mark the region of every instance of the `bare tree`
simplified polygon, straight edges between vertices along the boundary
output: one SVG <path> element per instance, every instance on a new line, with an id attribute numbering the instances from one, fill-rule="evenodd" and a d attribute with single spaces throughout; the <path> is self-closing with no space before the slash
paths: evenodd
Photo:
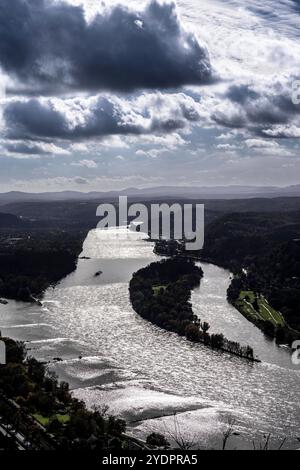
<path id="1" fill-rule="evenodd" d="M 223 433 L 222 450 L 225 450 L 226 448 L 227 443 L 229 439 L 234 433 L 234 427 L 236 423 L 235 419 L 233 417 L 229 417 L 227 427 Z"/>
<path id="2" fill-rule="evenodd" d="M 191 450 L 196 444 L 196 440 L 195 436 L 191 437 L 189 437 L 185 436 L 183 432 L 179 423 L 178 418 L 176 413 L 174 413 L 173 425 L 172 429 L 170 429 L 165 425 L 166 432 L 170 440 L 174 442 L 178 447 L 181 450 Z"/>
<path id="3" fill-rule="evenodd" d="M 261 450 L 265 451 L 267 450 L 271 450 L 270 443 L 271 445 L 271 434 L 269 434 L 263 436 L 263 441 L 259 442 L 257 446 L 254 440 L 253 443 L 253 449 L 256 450 Z M 278 448 L 274 450 L 282 450 L 283 447 L 286 441 L 286 438 L 284 438 L 281 442 Z"/>

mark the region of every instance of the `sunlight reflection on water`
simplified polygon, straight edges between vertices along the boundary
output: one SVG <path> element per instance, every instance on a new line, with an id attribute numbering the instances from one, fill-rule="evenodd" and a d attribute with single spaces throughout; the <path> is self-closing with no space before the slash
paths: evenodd
<path id="1" fill-rule="evenodd" d="M 66 360 L 53 366 L 61 378 L 70 382 L 76 396 L 84 400 L 90 405 L 108 403 L 111 411 L 124 417 L 130 422 L 129 429 L 137 435 L 143 436 L 153 430 L 163 431 L 172 425 L 172 414 L 177 411 L 182 430 L 196 435 L 202 446 L 211 447 L 220 445 L 221 431 L 229 416 L 234 416 L 243 439 L 238 446 L 251 446 L 251 440 L 259 432 L 270 432 L 279 438 L 289 436 L 289 447 L 298 446 L 294 439 L 300 423 L 299 397 L 298 391 L 300 371 L 287 368 L 290 363 L 287 352 L 274 347 L 261 333 L 244 319 L 226 302 L 226 291 L 229 280 L 229 273 L 213 265 L 204 265 L 204 278 L 200 290 L 195 291 L 192 298 L 195 312 L 211 323 L 213 331 L 225 331 L 226 335 L 249 342 L 264 360 L 263 364 L 255 364 L 211 350 L 201 345 L 195 345 L 176 335 L 159 329 L 136 315 L 129 302 L 128 284 L 133 272 L 157 259 L 153 252 L 153 243 L 136 238 L 130 239 L 126 236 L 121 245 L 118 241 L 106 239 L 92 230 L 85 241 L 82 255 L 92 259 L 80 259 L 76 271 L 64 280 L 56 288 L 47 290 L 42 310 L 35 306 L 17 309 L 15 302 L 5 313 L 5 307 L 0 308 L 1 325 L 7 325 L 5 333 L 25 338 L 30 328 L 20 327 L 35 318 L 37 323 L 45 325 L 33 329 L 28 338 L 34 354 L 49 359 L 59 356 Z M 102 274 L 95 278 L 96 270 L 101 270 Z M 231 445 L 236 445 L 237 437 Z M 9 316 L 11 328 L 7 322 Z"/>

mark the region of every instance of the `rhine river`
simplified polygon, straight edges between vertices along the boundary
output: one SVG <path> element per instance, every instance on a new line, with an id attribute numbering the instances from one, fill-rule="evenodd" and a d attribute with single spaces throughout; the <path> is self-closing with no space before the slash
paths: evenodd
<path id="1" fill-rule="evenodd" d="M 77 269 L 57 286 L 46 291 L 42 306 L 10 301 L 8 305 L 0 305 L 0 328 L 3 335 L 26 341 L 30 355 L 50 362 L 49 367 L 57 373 L 61 379 L 69 382 L 75 396 L 85 401 L 88 406 L 108 404 L 111 412 L 128 421 L 128 432 L 142 438 L 154 431 L 169 435 L 174 433 L 176 412 L 176 425 L 180 433 L 200 448 L 221 448 L 222 434 L 229 420 L 234 420 L 236 435 L 229 441 L 229 447 L 252 448 L 253 439 L 257 445 L 263 440 L 263 436 L 272 433 L 271 446 L 276 447 L 282 438 L 287 438 L 285 447 L 298 449 L 300 433 L 300 369 L 292 365 L 290 352 L 277 346 L 269 340 L 226 301 L 226 291 L 230 281 L 230 273 L 216 266 L 203 263 L 204 276 L 200 288 L 193 292 L 192 300 L 194 311 L 202 320 L 210 323 L 212 332 L 222 332 L 227 338 L 251 345 L 263 363 L 257 364 L 189 342 L 175 334 L 163 331 L 142 319 L 132 309 L 129 301 L 128 286 L 133 272 L 160 258 L 153 254 L 153 244 L 122 228 L 111 231 L 110 236 L 99 230 L 92 230 L 86 238 L 81 256 L 90 259 L 79 259 Z M 62 362 L 52 362 L 58 356 Z"/>

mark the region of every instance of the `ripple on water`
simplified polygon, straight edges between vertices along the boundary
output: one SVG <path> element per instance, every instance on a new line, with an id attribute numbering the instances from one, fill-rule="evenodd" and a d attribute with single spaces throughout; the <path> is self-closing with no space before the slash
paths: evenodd
<path id="1" fill-rule="evenodd" d="M 287 436 L 290 447 L 299 446 L 295 440 L 300 422 L 299 370 L 292 370 L 288 353 L 268 342 L 260 332 L 226 302 L 226 291 L 229 281 L 229 273 L 215 266 L 204 264 L 204 279 L 200 289 L 194 292 L 192 300 L 195 311 L 202 319 L 211 322 L 212 331 L 222 331 L 231 339 L 237 339 L 253 346 L 264 362 L 256 364 L 191 343 L 173 333 L 166 332 L 145 321 L 132 310 L 129 300 L 128 283 L 134 271 L 156 259 L 151 242 L 123 239 L 122 252 L 123 258 L 119 259 L 115 239 L 111 245 L 92 231 L 86 239 L 82 255 L 91 256 L 92 260 L 80 260 L 76 272 L 64 280 L 57 288 L 47 290 L 44 303 L 48 311 L 40 309 L 39 323 L 44 323 L 52 327 L 41 327 L 40 338 L 30 337 L 31 341 L 64 338 L 68 338 L 70 343 L 64 342 L 40 343 L 40 348 L 52 347 L 43 354 L 60 356 L 67 361 L 52 365 L 62 379 L 68 380 L 75 389 L 74 394 L 83 399 L 90 405 L 108 403 L 113 411 L 135 422 L 130 425 L 131 431 L 138 435 L 144 435 L 151 427 L 165 430 L 165 419 L 170 427 L 174 418 L 165 416 L 178 411 L 184 432 L 190 429 L 201 434 L 201 441 L 207 446 L 219 446 L 221 430 L 230 415 L 235 418 L 243 439 L 238 444 L 252 446 L 251 440 L 259 433 L 273 433 L 278 440 Z M 24 309 L 20 320 L 24 325 L 24 317 L 30 314 L 30 309 Z M 96 267 L 104 273 L 95 280 L 94 276 Z M 12 313 L 15 325 L 20 311 Z M 109 283 L 115 271 L 116 279 Z M 83 361 L 77 358 L 83 354 Z M 31 328 L 23 328 L 27 333 Z"/>

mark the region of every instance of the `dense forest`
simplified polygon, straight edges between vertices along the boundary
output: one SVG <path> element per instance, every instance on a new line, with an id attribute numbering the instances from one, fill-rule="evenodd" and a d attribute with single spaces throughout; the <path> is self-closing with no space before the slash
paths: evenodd
<path id="1" fill-rule="evenodd" d="M 299 310 L 300 298 L 300 211 L 295 211 L 275 212 L 236 213 L 228 214 L 218 217 L 206 226 L 204 249 L 200 252 L 185 252 L 183 242 L 169 241 L 157 241 L 155 249 L 158 254 L 170 256 L 180 254 L 210 262 L 231 270 L 235 275 L 228 292 L 228 300 L 236 305 L 241 292 L 253 292 L 264 297 L 271 306 L 282 314 L 285 323 L 283 326 L 274 324 L 255 317 L 247 317 L 271 337 L 276 337 L 279 342 L 291 343 L 298 335 L 293 330 L 300 330 L 300 314 Z M 276 208 L 276 200 L 273 207 Z M 254 302 L 254 308 L 258 309 Z"/>
<path id="2" fill-rule="evenodd" d="M 206 225 L 205 232 L 205 244 L 201 256 L 220 265 L 229 268 L 233 273 L 238 272 L 243 268 L 249 266 L 253 261 L 263 257 L 277 247 L 286 242 L 300 238 L 300 211 L 286 212 L 277 212 L 275 211 L 271 213 L 235 213 L 223 215 Z M 274 202 L 274 209 L 277 207 Z"/>
<path id="3" fill-rule="evenodd" d="M 100 408 L 89 411 L 83 402 L 72 397 L 67 382 L 59 382 L 55 374 L 49 372 L 44 364 L 31 357 L 26 358 L 26 351 L 23 343 L 14 341 L 8 338 L 0 338 L 6 343 L 7 365 L 0 365 L 0 422 L 5 425 L 9 425 L 13 429 L 25 436 L 27 444 L 29 449 L 55 450 L 97 450 L 129 447 L 128 441 L 124 435 L 126 425 L 124 421 L 109 414 L 107 408 Z M 8 442 L 8 446 L 12 444 Z"/>
<path id="4" fill-rule="evenodd" d="M 184 254 L 225 267 L 236 275 L 229 293 L 229 300 L 234 301 L 233 295 L 239 282 L 241 291 L 249 289 L 262 294 L 273 307 L 281 312 L 287 324 L 294 329 L 300 329 L 300 318 L 298 306 L 300 302 L 299 249 L 297 240 L 300 240 L 300 198 L 282 198 L 264 199 L 215 200 L 189 201 L 191 203 L 205 203 L 205 243 L 203 251 L 185 253 L 183 243 L 159 241 L 156 245 L 156 253 L 170 256 Z M 31 296 L 39 297 L 49 285 L 53 284 L 75 269 L 77 257 L 88 230 L 95 227 L 97 223 L 96 210 L 98 201 L 81 201 L 27 202 L 12 203 L 1 206 L 0 223 L 0 296 L 30 301 Z M 282 336 L 282 331 L 273 331 L 272 326 L 259 324 L 271 337 L 277 334 Z M 168 200 L 169 205 L 177 201 Z M 147 206 L 154 201 L 146 201 Z M 181 200 L 182 205 L 187 200 Z M 162 202 L 157 199 L 156 203 Z"/>
<path id="5" fill-rule="evenodd" d="M 57 230 L 37 231 L 38 230 L 30 231 L 26 230 L 4 231 L 0 231 L 0 297 L 25 301 L 32 301 L 32 297 L 39 297 L 51 285 L 56 283 L 75 269 L 78 256 L 81 251 L 86 232 L 78 231 L 69 232 Z"/>
<path id="6" fill-rule="evenodd" d="M 228 340 L 221 334 L 209 334 L 210 325 L 206 322 L 202 322 L 193 312 L 190 301 L 191 290 L 200 284 L 203 272 L 191 259 L 180 256 L 153 263 L 134 274 L 129 287 L 131 300 L 134 310 L 145 319 L 168 331 L 175 332 L 193 342 L 200 342 L 214 349 L 222 350 L 254 361 L 254 352 L 250 346 L 243 347 L 237 343 Z"/>
<path id="7" fill-rule="evenodd" d="M 269 322 L 256 321 L 257 324 L 268 336 L 275 337 L 279 343 L 287 343 L 291 344 L 294 340 L 299 338 L 300 326 L 300 314 L 299 310 L 300 294 L 300 242 L 295 240 L 277 245 L 263 256 L 253 259 L 245 271 L 241 271 L 236 274 L 228 290 L 228 300 L 235 305 L 239 297 L 241 291 L 253 291 L 266 298 L 271 306 L 282 314 L 285 322 L 285 326 L 279 326 L 275 327 Z"/>

